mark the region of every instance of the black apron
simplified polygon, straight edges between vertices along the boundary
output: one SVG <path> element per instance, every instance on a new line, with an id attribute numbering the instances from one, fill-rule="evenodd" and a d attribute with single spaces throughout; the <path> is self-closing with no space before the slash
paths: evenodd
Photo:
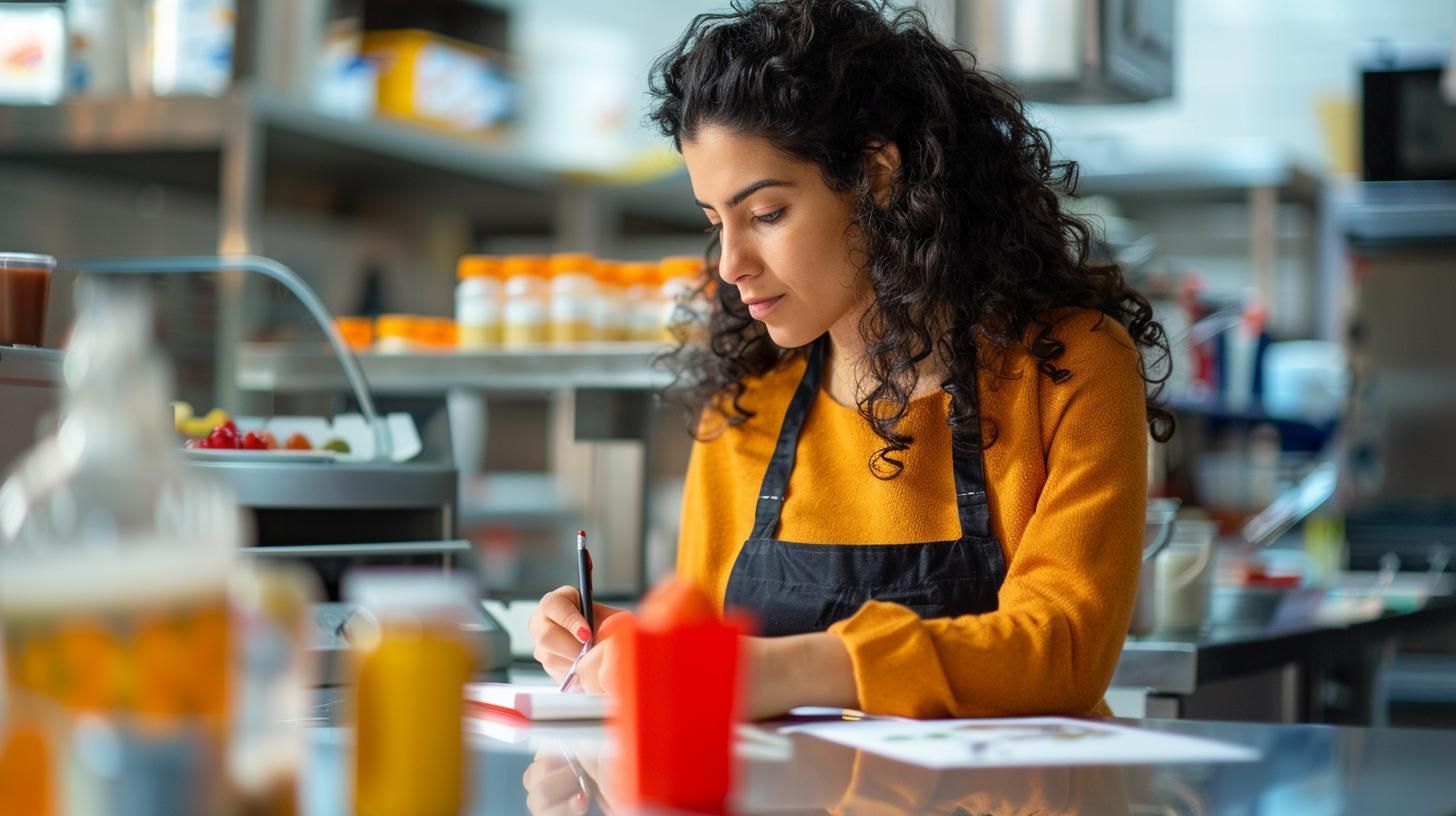
<path id="1" fill-rule="evenodd" d="M 854 614 L 868 599 L 904 605 L 926 619 L 994 611 L 1006 570 L 1002 548 L 991 532 L 979 427 L 973 430 L 974 454 L 953 447 L 952 460 L 961 537 L 952 541 L 900 544 L 811 544 L 782 541 L 775 538 L 803 424 L 819 391 L 827 343 L 821 339 L 810 352 L 806 370 L 790 403 L 757 500 L 754 527 L 732 567 L 725 595 L 725 606 L 745 609 L 756 615 L 762 635 L 777 636 L 823 631 L 836 622 Z"/>

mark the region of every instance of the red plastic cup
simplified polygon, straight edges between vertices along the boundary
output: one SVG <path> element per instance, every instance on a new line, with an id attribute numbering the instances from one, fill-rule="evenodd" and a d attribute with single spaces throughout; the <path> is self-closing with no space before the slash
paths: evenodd
<path id="1" fill-rule="evenodd" d="M 0 253 L 0 345 L 40 346 L 44 343 L 45 323 L 51 277 L 56 265 L 55 257 L 43 255 L 14 253 Z"/>
<path id="2" fill-rule="evenodd" d="M 740 638 L 752 632 L 752 624 L 745 619 L 722 620 L 714 616 L 655 626 L 648 620 L 626 619 L 620 629 L 618 708 L 613 723 L 621 749 L 614 770 L 613 791 L 625 804 L 699 813 L 722 813 L 732 792 L 734 727 L 739 720 L 739 682 L 743 673 Z"/>

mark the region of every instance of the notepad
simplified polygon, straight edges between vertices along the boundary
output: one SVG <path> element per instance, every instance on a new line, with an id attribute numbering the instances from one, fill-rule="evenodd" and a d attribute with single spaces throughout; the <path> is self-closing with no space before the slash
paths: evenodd
<path id="1" fill-rule="evenodd" d="M 511 715 L 534 721 L 587 720 L 603 720 L 611 713 L 613 699 L 610 695 L 575 692 L 563 693 L 551 686 L 498 683 L 471 683 L 465 687 L 465 700 L 489 712 Z"/>

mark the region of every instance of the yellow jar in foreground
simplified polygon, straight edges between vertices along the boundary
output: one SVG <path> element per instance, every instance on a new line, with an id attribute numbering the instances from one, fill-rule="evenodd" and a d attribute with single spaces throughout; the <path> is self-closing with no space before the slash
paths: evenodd
<path id="1" fill-rule="evenodd" d="M 443 576 L 433 571 L 383 571 L 351 574 L 346 583 L 346 598 L 360 606 L 349 626 L 349 639 L 355 650 L 355 701 L 354 812 L 362 816 L 453 816 L 459 812 L 465 795 L 463 714 L 463 688 L 472 671 L 472 658 L 461 628 L 468 605 L 474 602 L 474 588 L 464 575 Z"/>

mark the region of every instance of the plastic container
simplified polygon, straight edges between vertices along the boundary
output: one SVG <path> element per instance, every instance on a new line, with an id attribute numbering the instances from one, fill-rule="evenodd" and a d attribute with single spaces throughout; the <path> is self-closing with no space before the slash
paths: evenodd
<path id="1" fill-rule="evenodd" d="M 639 618 L 624 616 L 603 626 L 604 637 L 621 638 L 617 667 L 618 713 L 612 725 L 616 729 L 620 751 L 613 788 L 627 806 L 702 813 L 722 813 L 732 786 L 733 730 L 739 719 L 740 680 L 742 675 L 741 638 L 751 633 L 752 625 L 731 615 L 728 620 L 719 619 L 705 593 L 685 580 L 673 577 L 653 590 L 643 601 Z"/>
<path id="2" fill-rule="evenodd" d="M 45 255 L 14 253 L 0 253 L 0 345 L 16 345 L 39 346 L 43 344 L 50 283 L 56 264 L 55 258 Z"/>
<path id="3" fill-rule="evenodd" d="M 513 349 L 528 348 L 546 343 L 548 339 L 549 291 L 547 279 L 548 266 L 545 257 L 526 255 L 508 256 L 503 264 L 504 294 L 502 346 Z"/>
<path id="4" fill-rule="evenodd" d="M 624 316 L 627 323 L 627 339 L 635 341 L 657 341 L 661 333 L 662 301 L 658 265 L 650 262 L 629 262 L 622 265 L 621 276 L 625 301 Z"/>
<path id="5" fill-rule="evenodd" d="M 1203 624 L 1209 609 L 1214 569 L 1214 548 L 1217 526 L 1216 522 L 1194 519 L 1178 519 L 1174 523 L 1170 540 L 1162 552 L 1153 559 L 1153 563 L 1144 567 L 1155 569 L 1157 590 L 1155 618 L 1158 629 L 1179 631 L 1196 630 Z"/>
<path id="6" fill-rule="evenodd" d="M 414 350 L 415 318 L 409 315 L 399 314 L 385 314 L 378 317 L 375 322 L 375 333 L 374 348 L 377 353 L 404 353 Z"/>
<path id="7" fill-rule="evenodd" d="M 364 56 L 379 65 L 377 111 L 382 114 L 454 131 L 478 131 L 491 129 L 514 115 L 517 90 L 500 57 L 487 49 L 422 30 L 371 31 L 364 36 L 361 49 Z"/>
<path id="8" fill-rule="evenodd" d="M 593 322 L 598 339 L 611 342 L 616 342 L 628 339 L 631 318 L 624 312 L 625 292 L 621 278 L 623 264 L 616 261 L 599 260 L 595 265 L 593 274 L 597 284 L 598 294 Z"/>
<path id="9" fill-rule="evenodd" d="M 696 291 L 704 284 L 704 259 L 693 256 L 671 256 L 663 259 L 660 265 L 660 297 L 662 303 L 659 338 L 665 342 L 677 342 L 681 331 L 697 334 L 704 326 L 703 321 L 707 313 L 705 304 L 700 301 Z"/>
<path id="10" fill-rule="evenodd" d="M 66 387 L 58 433 L 38 443 L 0 488 L 0 630 L 3 634 L 5 721 L 0 728 L 0 764 L 21 763 L 21 768 L 0 766 L 0 779 L 19 780 L 22 791 L 5 790 L 5 800 L 45 805 L 24 812 L 109 814 L 230 812 L 225 766 L 231 690 L 229 662 L 234 636 L 228 605 L 228 576 L 247 534 L 243 517 L 231 494 L 182 462 L 169 418 L 170 373 L 151 346 L 151 315 L 142 294 L 87 287 L 65 360 Z"/>
<path id="11" fill-rule="evenodd" d="M 591 255 L 583 253 L 560 253 L 552 256 L 549 261 L 550 286 L 549 327 L 549 338 L 552 343 L 565 344 L 587 342 L 599 339 L 596 327 L 599 293 L 595 274 L 595 261 Z"/>
<path id="12" fill-rule="evenodd" d="M 469 255 L 461 258 L 457 265 L 458 284 L 456 288 L 455 299 L 459 344 L 460 349 L 473 350 L 498 348 L 502 341 L 502 307 L 503 299 L 502 270 L 503 264 L 499 258 L 480 255 Z"/>
<path id="13" fill-rule="evenodd" d="M 336 322 L 341 335 L 350 348 L 356 351 L 366 351 L 371 348 L 374 340 L 374 323 L 370 318 L 360 317 L 339 317 Z"/>
<path id="14" fill-rule="evenodd" d="M 448 318 L 426 316 L 413 318 L 410 335 L 412 348 L 416 351 L 453 351 L 457 346 L 457 331 L 454 321 Z"/>
<path id="15" fill-rule="evenodd" d="M 396 816 L 459 813 L 465 794 L 463 714 L 463 688 L 472 672 L 472 657 L 461 627 L 472 604 L 478 602 L 473 584 L 465 575 L 423 571 L 354 572 L 345 579 L 346 600 L 361 607 L 347 633 L 355 655 L 354 713 L 355 727 L 354 772 L 354 812 L 363 816 Z"/>

